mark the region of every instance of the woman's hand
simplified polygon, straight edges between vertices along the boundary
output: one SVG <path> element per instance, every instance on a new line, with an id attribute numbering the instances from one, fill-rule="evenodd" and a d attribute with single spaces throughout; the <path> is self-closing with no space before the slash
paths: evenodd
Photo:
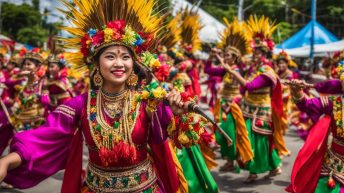
<path id="1" fill-rule="evenodd" d="M 6 176 L 7 175 L 7 171 L 13 169 L 17 168 L 21 163 L 22 162 L 21 158 L 18 153 L 14 152 L 13 152 L 9 154 L 0 159 L 0 182 L 2 182 Z"/>
<path id="2" fill-rule="evenodd" d="M 290 87 L 291 94 L 293 97 L 294 98 L 298 99 L 302 97 L 303 95 L 303 87 L 304 81 L 296 79 L 293 79 L 288 82 L 288 83 Z"/>
<path id="3" fill-rule="evenodd" d="M 0 183 L 3 181 L 7 174 L 8 166 L 8 164 L 4 163 L 6 162 L 0 159 Z"/>
<path id="4" fill-rule="evenodd" d="M 224 60 L 224 58 L 217 53 L 216 56 L 216 57 L 220 63 L 221 66 L 229 73 L 233 74 L 234 70 L 230 67 L 230 65 L 225 63 Z"/>
<path id="5" fill-rule="evenodd" d="M 171 92 L 167 94 L 166 98 L 169 102 L 169 104 L 174 115 L 180 115 L 184 113 L 188 112 L 188 107 L 187 103 L 184 103 L 180 94 L 180 93 L 174 90 L 171 91 Z"/>

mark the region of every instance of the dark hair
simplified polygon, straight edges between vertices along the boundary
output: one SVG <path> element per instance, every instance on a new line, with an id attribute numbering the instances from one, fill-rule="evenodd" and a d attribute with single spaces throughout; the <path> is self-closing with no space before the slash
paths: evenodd
<path id="1" fill-rule="evenodd" d="M 132 89 L 139 89 L 145 84 L 151 83 L 152 77 L 150 70 L 146 67 L 140 62 L 138 61 L 133 52 L 130 48 L 127 48 L 131 57 L 132 57 L 134 65 L 133 66 L 134 73 L 138 76 L 138 84 Z M 110 46 L 108 46 L 99 50 L 97 54 L 93 57 L 93 61 L 97 64 L 99 64 L 100 55 Z M 94 74 L 91 73 L 90 76 L 91 82 L 90 80 L 91 88 L 96 88 L 98 87 L 94 85 L 93 80 Z"/>
<path id="2" fill-rule="evenodd" d="M 176 55 L 173 51 L 169 50 L 167 51 L 167 55 L 171 57 L 174 61 L 175 64 L 177 64 L 183 61 L 183 60 L 176 56 Z"/>
<path id="3" fill-rule="evenodd" d="M 41 62 L 35 59 L 31 58 L 27 58 L 23 60 L 22 65 L 24 65 L 25 61 L 28 60 L 34 63 L 36 67 L 40 65 L 41 63 Z"/>
<path id="4" fill-rule="evenodd" d="M 277 64 L 282 60 L 286 62 L 288 65 L 288 60 L 285 58 L 279 58 L 276 60 Z"/>
<path id="5" fill-rule="evenodd" d="M 65 64 L 61 62 L 49 62 L 48 65 L 49 67 L 50 63 L 57 63 L 60 69 L 61 69 L 65 68 Z"/>

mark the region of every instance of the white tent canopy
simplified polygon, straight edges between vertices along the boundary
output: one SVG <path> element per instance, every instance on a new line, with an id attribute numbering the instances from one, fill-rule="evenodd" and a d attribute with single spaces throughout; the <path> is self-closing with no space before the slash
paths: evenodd
<path id="1" fill-rule="evenodd" d="M 219 40 L 219 32 L 221 32 L 225 29 L 225 25 L 220 22 L 212 16 L 199 7 L 198 9 L 198 13 L 200 16 L 201 23 L 204 27 L 200 30 L 199 35 L 202 42 L 215 42 Z M 185 0 L 171 0 L 173 9 L 173 14 L 175 14 L 179 11 L 184 9 L 187 7 L 191 8 L 193 4 L 191 4 Z"/>
<path id="2" fill-rule="evenodd" d="M 340 41 L 334 42 L 326 44 L 324 44 L 314 45 L 314 55 L 317 56 L 326 56 L 330 53 L 332 53 L 338 51 L 344 50 L 344 40 L 342 40 Z M 305 46 L 303 47 L 291 49 L 285 49 L 284 51 L 288 53 L 290 56 L 295 57 L 309 57 L 310 55 L 310 46 Z M 283 50 L 275 48 L 274 51 L 275 54 L 277 54 Z"/>

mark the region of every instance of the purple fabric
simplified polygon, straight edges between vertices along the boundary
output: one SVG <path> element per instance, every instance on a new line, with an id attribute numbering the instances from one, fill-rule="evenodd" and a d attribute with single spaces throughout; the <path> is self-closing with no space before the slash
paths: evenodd
<path id="1" fill-rule="evenodd" d="M 11 138 L 13 137 L 14 133 L 12 125 L 10 124 L 6 115 L 2 108 L 0 106 L 0 157 L 7 146 Z"/>
<path id="2" fill-rule="evenodd" d="M 209 76 L 208 80 L 207 81 L 208 89 L 210 89 L 211 93 L 211 97 L 209 102 L 209 106 L 214 108 L 217 97 L 218 86 L 221 81 L 222 81 L 222 77 L 226 74 L 226 70 L 224 68 L 220 67 L 214 67 L 212 66 L 212 62 L 208 60 L 205 65 L 204 72 L 208 74 Z"/>
<path id="3" fill-rule="evenodd" d="M 160 144 L 164 142 L 167 138 L 168 134 L 167 135 L 167 130 L 168 126 L 171 122 L 172 115 L 173 115 L 171 110 L 170 107 L 166 106 L 166 105 L 162 103 L 157 107 L 157 111 L 152 114 L 151 129 L 150 135 L 149 138 L 149 143 L 152 144 Z"/>
<path id="4" fill-rule="evenodd" d="M 208 60 L 209 61 L 206 61 L 205 65 L 204 72 L 212 76 L 221 76 L 221 77 L 225 75 L 226 71 L 224 68 L 220 67 L 216 67 L 212 66 L 212 62 Z"/>
<path id="5" fill-rule="evenodd" d="M 325 113 L 326 114 L 330 115 L 332 114 L 331 110 L 332 112 L 333 106 L 331 102 L 330 101 L 329 105 L 324 108 L 321 102 L 320 98 L 314 98 L 308 99 L 304 98 L 304 99 L 297 103 L 299 110 L 305 112 L 311 118 L 314 123 L 317 122 L 321 115 Z"/>
<path id="6" fill-rule="evenodd" d="M 40 98 L 41 100 L 41 104 L 42 102 L 43 106 L 49 106 L 50 102 L 51 102 L 50 99 L 49 95 L 47 94 L 42 94 Z"/>
<path id="7" fill-rule="evenodd" d="M 272 86 L 273 84 L 272 80 L 268 77 L 264 75 L 259 75 L 250 82 L 246 83 L 247 84 L 243 87 L 241 87 L 240 91 L 243 95 L 245 92 L 246 91 L 251 92 L 258 89 L 266 87 Z"/>
<path id="8" fill-rule="evenodd" d="M 314 85 L 316 90 L 321 93 L 326 94 L 341 94 L 343 93 L 342 88 L 341 81 L 338 79 L 334 79 L 332 80 L 328 80 L 323 82 L 317 83 Z"/>
<path id="9" fill-rule="evenodd" d="M 72 138 L 79 122 L 82 109 L 85 105 L 84 101 L 87 96 L 86 94 L 73 98 L 64 105 L 70 107 L 65 109 L 74 110 L 75 114 L 70 114 L 65 111 L 57 109 L 48 116 L 45 124 L 35 129 L 16 134 L 11 144 L 11 152 L 15 152 L 19 154 L 22 160 L 22 164 L 17 168 L 8 172 L 5 182 L 13 185 L 18 188 L 28 188 L 34 186 L 51 175 L 64 168 L 67 158 Z"/>

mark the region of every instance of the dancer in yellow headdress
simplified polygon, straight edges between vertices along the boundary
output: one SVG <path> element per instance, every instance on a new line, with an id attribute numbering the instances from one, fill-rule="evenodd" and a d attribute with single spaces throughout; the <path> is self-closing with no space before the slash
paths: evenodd
<path id="1" fill-rule="evenodd" d="M 234 161 L 237 160 L 244 164 L 253 159 L 253 154 L 247 132 L 243 115 L 239 106 L 239 103 L 241 99 L 241 95 L 239 90 L 240 84 L 231 74 L 226 72 L 225 68 L 212 67 L 212 58 L 217 56 L 222 62 L 227 64 L 233 70 L 240 73 L 242 65 L 242 57 L 250 52 L 249 41 L 245 34 L 243 27 L 244 24 L 240 24 L 236 19 L 230 23 L 225 18 L 226 28 L 221 34 L 221 40 L 219 44 L 219 47 L 223 53 L 223 59 L 220 52 L 218 54 L 216 48 L 213 52 L 206 65 L 205 72 L 212 76 L 220 76 L 223 80 L 223 85 L 220 91 L 220 100 L 218 100 L 214 113 L 215 117 L 221 122 L 221 126 L 226 133 L 230 136 L 234 143 L 230 146 L 224 138 L 218 133 L 216 133 L 216 140 L 221 146 L 221 156 L 227 160 L 225 165 L 220 168 L 221 171 L 228 171 L 234 169 Z"/>
<path id="2" fill-rule="evenodd" d="M 242 94 L 244 95 L 241 107 L 246 123 L 246 127 L 248 131 L 251 145 L 254 155 L 253 159 L 244 167 L 251 173 L 245 182 L 252 182 L 258 177 L 257 174 L 271 171 L 266 177 L 271 177 L 281 173 L 279 153 L 280 155 L 289 154 L 285 146 L 282 132 L 287 125 L 282 124 L 281 119 L 284 115 L 282 96 L 282 89 L 280 81 L 277 75 L 271 67 L 271 64 L 268 59 L 274 45 L 271 36 L 276 26 L 270 23 L 269 19 L 265 17 L 259 18 L 255 16 L 251 16 L 247 22 L 247 30 L 252 38 L 251 45 L 253 52 L 253 59 L 248 80 L 243 78 L 239 73 L 232 69 L 229 65 L 222 63 L 228 73 L 230 73 L 243 87 Z"/>

